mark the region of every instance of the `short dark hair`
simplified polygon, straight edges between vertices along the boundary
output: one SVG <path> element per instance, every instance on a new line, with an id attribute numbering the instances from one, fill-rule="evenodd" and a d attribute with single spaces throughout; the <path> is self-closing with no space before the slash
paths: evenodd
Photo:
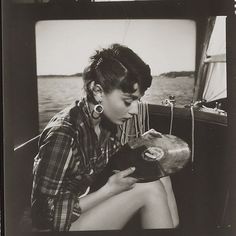
<path id="1" fill-rule="evenodd" d="M 83 73 L 84 88 L 90 101 L 93 100 L 93 96 L 89 86 L 92 81 L 96 83 L 101 85 L 105 93 L 108 93 L 115 89 L 120 89 L 124 92 L 131 93 L 135 92 L 134 88 L 134 84 L 138 83 L 140 91 L 142 95 L 151 84 L 152 78 L 150 68 L 136 53 L 129 48 L 125 46 L 118 44 L 112 44 L 110 47 L 101 49 L 96 51 L 95 54 L 90 57 L 90 63 L 88 67 L 86 67 Z"/>

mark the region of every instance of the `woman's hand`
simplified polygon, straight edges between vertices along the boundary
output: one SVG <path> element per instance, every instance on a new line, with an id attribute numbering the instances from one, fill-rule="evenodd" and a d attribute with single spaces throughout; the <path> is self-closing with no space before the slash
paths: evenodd
<path id="1" fill-rule="evenodd" d="M 111 176 L 105 186 L 108 190 L 110 192 L 114 195 L 122 192 L 125 191 L 129 190 L 133 188 L 135 183 L 139 180 L 138 179 L 131 177 L 128 176 L 133 173 L 135 171 L 135 167 L 132 167 L 125 170 L 121 171 L 120 171 Z"/>

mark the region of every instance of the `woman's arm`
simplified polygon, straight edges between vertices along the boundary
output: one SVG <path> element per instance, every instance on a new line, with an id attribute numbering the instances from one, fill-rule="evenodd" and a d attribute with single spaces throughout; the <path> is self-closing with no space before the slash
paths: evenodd
<path id="1" fill-rule="evenodd" d="M 71 215 L 73 210 L 73 206 L 76 200 L 76 198 L 68 191 L 61 191 L 61 187 L 63 183 L 64 177 L 72 158 L 71 144 L 72 138 L 68 129 L 61 127 L 60 128 L 50 133 L 46 136 L 39 149 L 38 160 L 35 161 L 34 176 L 32 199 L 32 216 L 33 224 L 38 228 L 49 228 L 52 230 L 65 230 L 69 228 Z"/>
<path id="2" fill-rule="evenodd" d="M 129 168 L 125 170 L 115 174 L 110 177 L 108 181 L 103 187 L 96 191 L 81 198 L 80 199 L 80 207 L 82 211 L 82 213 L 92 208 L 102 202 L 115 195 L 133 188 L 135 183 L 137 182 L 137 179 L 127 176 L 134 172 L 135 168 Z"/>

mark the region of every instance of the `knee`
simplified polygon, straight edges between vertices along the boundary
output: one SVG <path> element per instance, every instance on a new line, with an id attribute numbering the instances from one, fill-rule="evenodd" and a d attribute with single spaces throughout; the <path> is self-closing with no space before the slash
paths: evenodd
<path id="1" fill-rule="evenodd" d="M 155 202 L 158 203 L 159 201 L 163 203 L 163 202 L 167 202 L 167 195 L 165 190 L 163 186 L 160 181 L 158 182 L 143 183 L 139 184 L 139 189 L 140 187 L 141 194 L 145 201 L 151 202 Z"/>
<path id="2" fill-rule="evenodd" d="M 167 192 L 168 191 L 172 191 L 172 185 L 171 180 L 169 176 L 167 176 L 162 178 L 158 181 L 162 181 L 161 182 L 164 186 Z"/>
<path id="3" fill-rule="evenodd" d="M 173 228 L 179 229 L 180 227 L 179 223 L 179 219 L 177 216 L 175 220 L 174 218 L 173 224 Z"/>

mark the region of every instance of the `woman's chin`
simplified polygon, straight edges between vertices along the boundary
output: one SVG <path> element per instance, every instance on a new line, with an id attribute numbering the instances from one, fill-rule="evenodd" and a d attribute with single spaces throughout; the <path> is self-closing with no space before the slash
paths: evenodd
<path id="1" fill-rule="evenodd" d="M 119 125 L 123 124 L 123 123 L 122 119 L 113 119 L 109 117 L 104 114 L 103 118 L 108 121 L 115 125 Z"/>
<path id="2" fill-rule="evenodd" d="M 120 125 L 124 124 L 127 120 L 128 119 L 121 119 L 117 121 L 116 124 Z"/>
<path id="3" fill-rule="evenodd" d="M 125 122 L 122 120 L 110 120 L 113 124 L 117 125 L 121 125 Z"/>
<path id="4" fill-rule="evenodd" d="M 122 125 L 124 122 L 125 121 L 120 121 L 115 124 L 119 125 Z"/>
<path id="5" fill-rule="evenodd" d="M 109 116 L 104 114 L 103 117 L 112 123 L 116 125 L 121 125 L 126 121 L 128 120 L 124 118 L 109 117 Z"/>

